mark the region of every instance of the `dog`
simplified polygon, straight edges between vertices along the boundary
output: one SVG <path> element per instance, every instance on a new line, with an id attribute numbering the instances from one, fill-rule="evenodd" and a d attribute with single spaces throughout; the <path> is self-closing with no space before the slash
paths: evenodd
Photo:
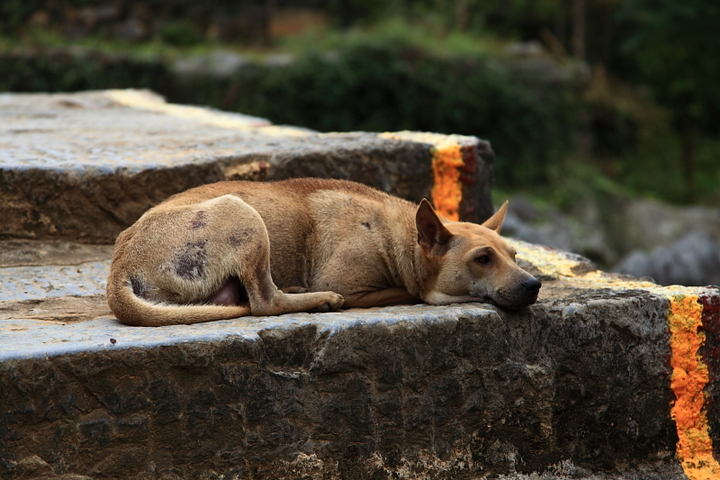
<path id="1" fill-rule="evenodd" d="M 515 263 L 515 251 L 499 234 L 507 208 L 507 202 L 482 225 L 441 219 L 424 198 L 418 205 L 351 181 L 306 178 L 271 182 L 226 181 L 202 186 L 175 195 L 147 211 L 136 223 L 121 233 L 117 239 L 107 285 L 107 304 L 120 322 L 137 326 L 158 326 L 196 323 L 251 315 L 264 316 L 295 312 L 424 303 L 438 305 L 466 302 L 491 302 L 502 308 L 516 309 L 535 303 L 542 283 Z"/>

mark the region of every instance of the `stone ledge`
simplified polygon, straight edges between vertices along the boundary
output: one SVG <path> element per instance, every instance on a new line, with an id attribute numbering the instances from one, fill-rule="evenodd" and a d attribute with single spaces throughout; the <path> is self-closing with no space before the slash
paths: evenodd
<path id="1" fill-rule="evenodd" d="M 424 305 L 259 318 L 155 329 L 123 327 L 109 314 L 103 293 L 111 246 L 76 244 L 61 239 L 107 242 L 152 204 L 192 185 L 229 178 L 269 179 L 311 175 L 355 179 L 413 200 L 436 194 L 439 179 L 448 198 L 463 199 L 444 214 L 480 221 L 490 213 L 492 150 L 479 139 L 412 132 L 327 134 L 271 125 L 267 120 L 169 104 L 148 92 L 114 91 L 55 95 L 0 95 L 0 130 L 7 131 L 0 152 L 0 237 L 25 237 L 0 242 L 0 478 L 170 478 L 512 478 L 554 478 L 706 480 L 720 476 L 714 447 L 720 439 L 720 293 L 718 288 L 663 287 L 599 272 L 583 258 L 515 241 L 519 262 L 545 282 L 538 303 L 521 311 L 504 311 L 483 303 L 433 307 Z M 436 165 L 453 175 L 433 178 Z"/>
<path id="2" fill-rule="evenodd" d="M 0 408 L 5 414 L 0 425 L 0 473 L 11 478 L 39 478 L 37 472 L 84 475 L 93 478 L 357 478 L 470 478 L 545 470 L 564 461 L 586 472 L 618 471 L 629 465 L 662 465 L 659 478 L 684 479 L 675 457 L 679 431 L 670 414 L 675 397 L 671 385 L 672 332 L 667 312 L 677 298 L 694 295 L 705 299 L 707 305 L 720 305 L 720 290 L 711 288 L 662 287 L 603 274 L 575 257 L 516 241 L 521 263 L 545 279 L 540 301 L 531 308 L 513 312 L 482 304 L 361 309 L 325 314 L 298 314 L 149 329 L 123 326 L 107 315 L 88 322 L 67 324 L 16 319 L 0 322 Z M 713 442 L 718 442 L 717 390 L 710 383 L 706 408 Z M 704 328 L 711 333 L 720 323 L 720 314 L 708 307 Z M 718 360 L 700 351 L 716 376 Z M 718 345 L 719 336 L 708 332 L 707 346 Z M 623 473 L 606 478 L 628 478 Z"/>
<path id="3" fill-rule="evenodd" d="M 0 237 L 18 237 L 42 239 L 64 239 L 94 243 L 113 243 L 117 235 L 149 208 L 173 194 L 198 185 L 229 179 L 275 180 L 304 176 L 351 179 L 414 201 L 430 196 L 433 183 L 432 160 L 438 139 L 450 140 L 461 148 L 466 164 L 463 173 L 463 201 L 461 213 L 465 219 L 477 221 L 489 217 L 492 212 L 491 198 L 493 153 L 488 143 L 473 137 L 435 135 L 424 138 L 400 134 L 390 137 L 372 133 L 319 133 L 297 128 L 271 125 L 267 120 L 194 107 L 169 104 L 151 92 L 125 90 L 59 94 L 0 94 L 0 132 L 4 133 L 0 153 Z"/>

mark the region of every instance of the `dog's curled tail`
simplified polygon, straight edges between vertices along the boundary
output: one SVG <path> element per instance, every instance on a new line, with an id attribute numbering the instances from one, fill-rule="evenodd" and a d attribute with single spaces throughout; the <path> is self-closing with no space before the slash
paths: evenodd
<path id="1" fill-rule="evenodd" d="M 153 327 L 197 323 L 235 318 L 250 315 L 251 311 L 249 305 L 233 306 L 211 305 L 175 305 L 154 303 L 139 297 L 135 294 L 128 278 L 119 278 L 111 274 L 108 280 L 106 294 L 109 307 L 119 321 L 128 325 Z"/>

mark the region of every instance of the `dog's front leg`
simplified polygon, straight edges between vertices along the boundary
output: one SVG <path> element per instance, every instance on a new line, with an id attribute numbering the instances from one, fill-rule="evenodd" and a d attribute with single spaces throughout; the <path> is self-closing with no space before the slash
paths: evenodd
<path id="1" fill-rule="evenodd" d="M 344 308 L 353 308 L 355 307 L 362 308 L 409 304 L 414 304 L 423 302 L 418 298 L 413 296 L 404 288 L 396 287 L 386 289 L 350 294 L 345 296 Z"/>

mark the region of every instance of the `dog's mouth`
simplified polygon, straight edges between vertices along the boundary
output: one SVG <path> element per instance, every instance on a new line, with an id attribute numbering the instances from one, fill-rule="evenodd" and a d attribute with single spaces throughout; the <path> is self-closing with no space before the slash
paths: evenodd
<path id="1" fill-rule="evenodd" d="M 536 303 L 542 283 L 534 277 L 530 277 L 514 287 L 512 290 L 500 290 L 492 299 L 494 303 L 503 308 L 510 309 L 517 309 L 524 308 Z"/>

